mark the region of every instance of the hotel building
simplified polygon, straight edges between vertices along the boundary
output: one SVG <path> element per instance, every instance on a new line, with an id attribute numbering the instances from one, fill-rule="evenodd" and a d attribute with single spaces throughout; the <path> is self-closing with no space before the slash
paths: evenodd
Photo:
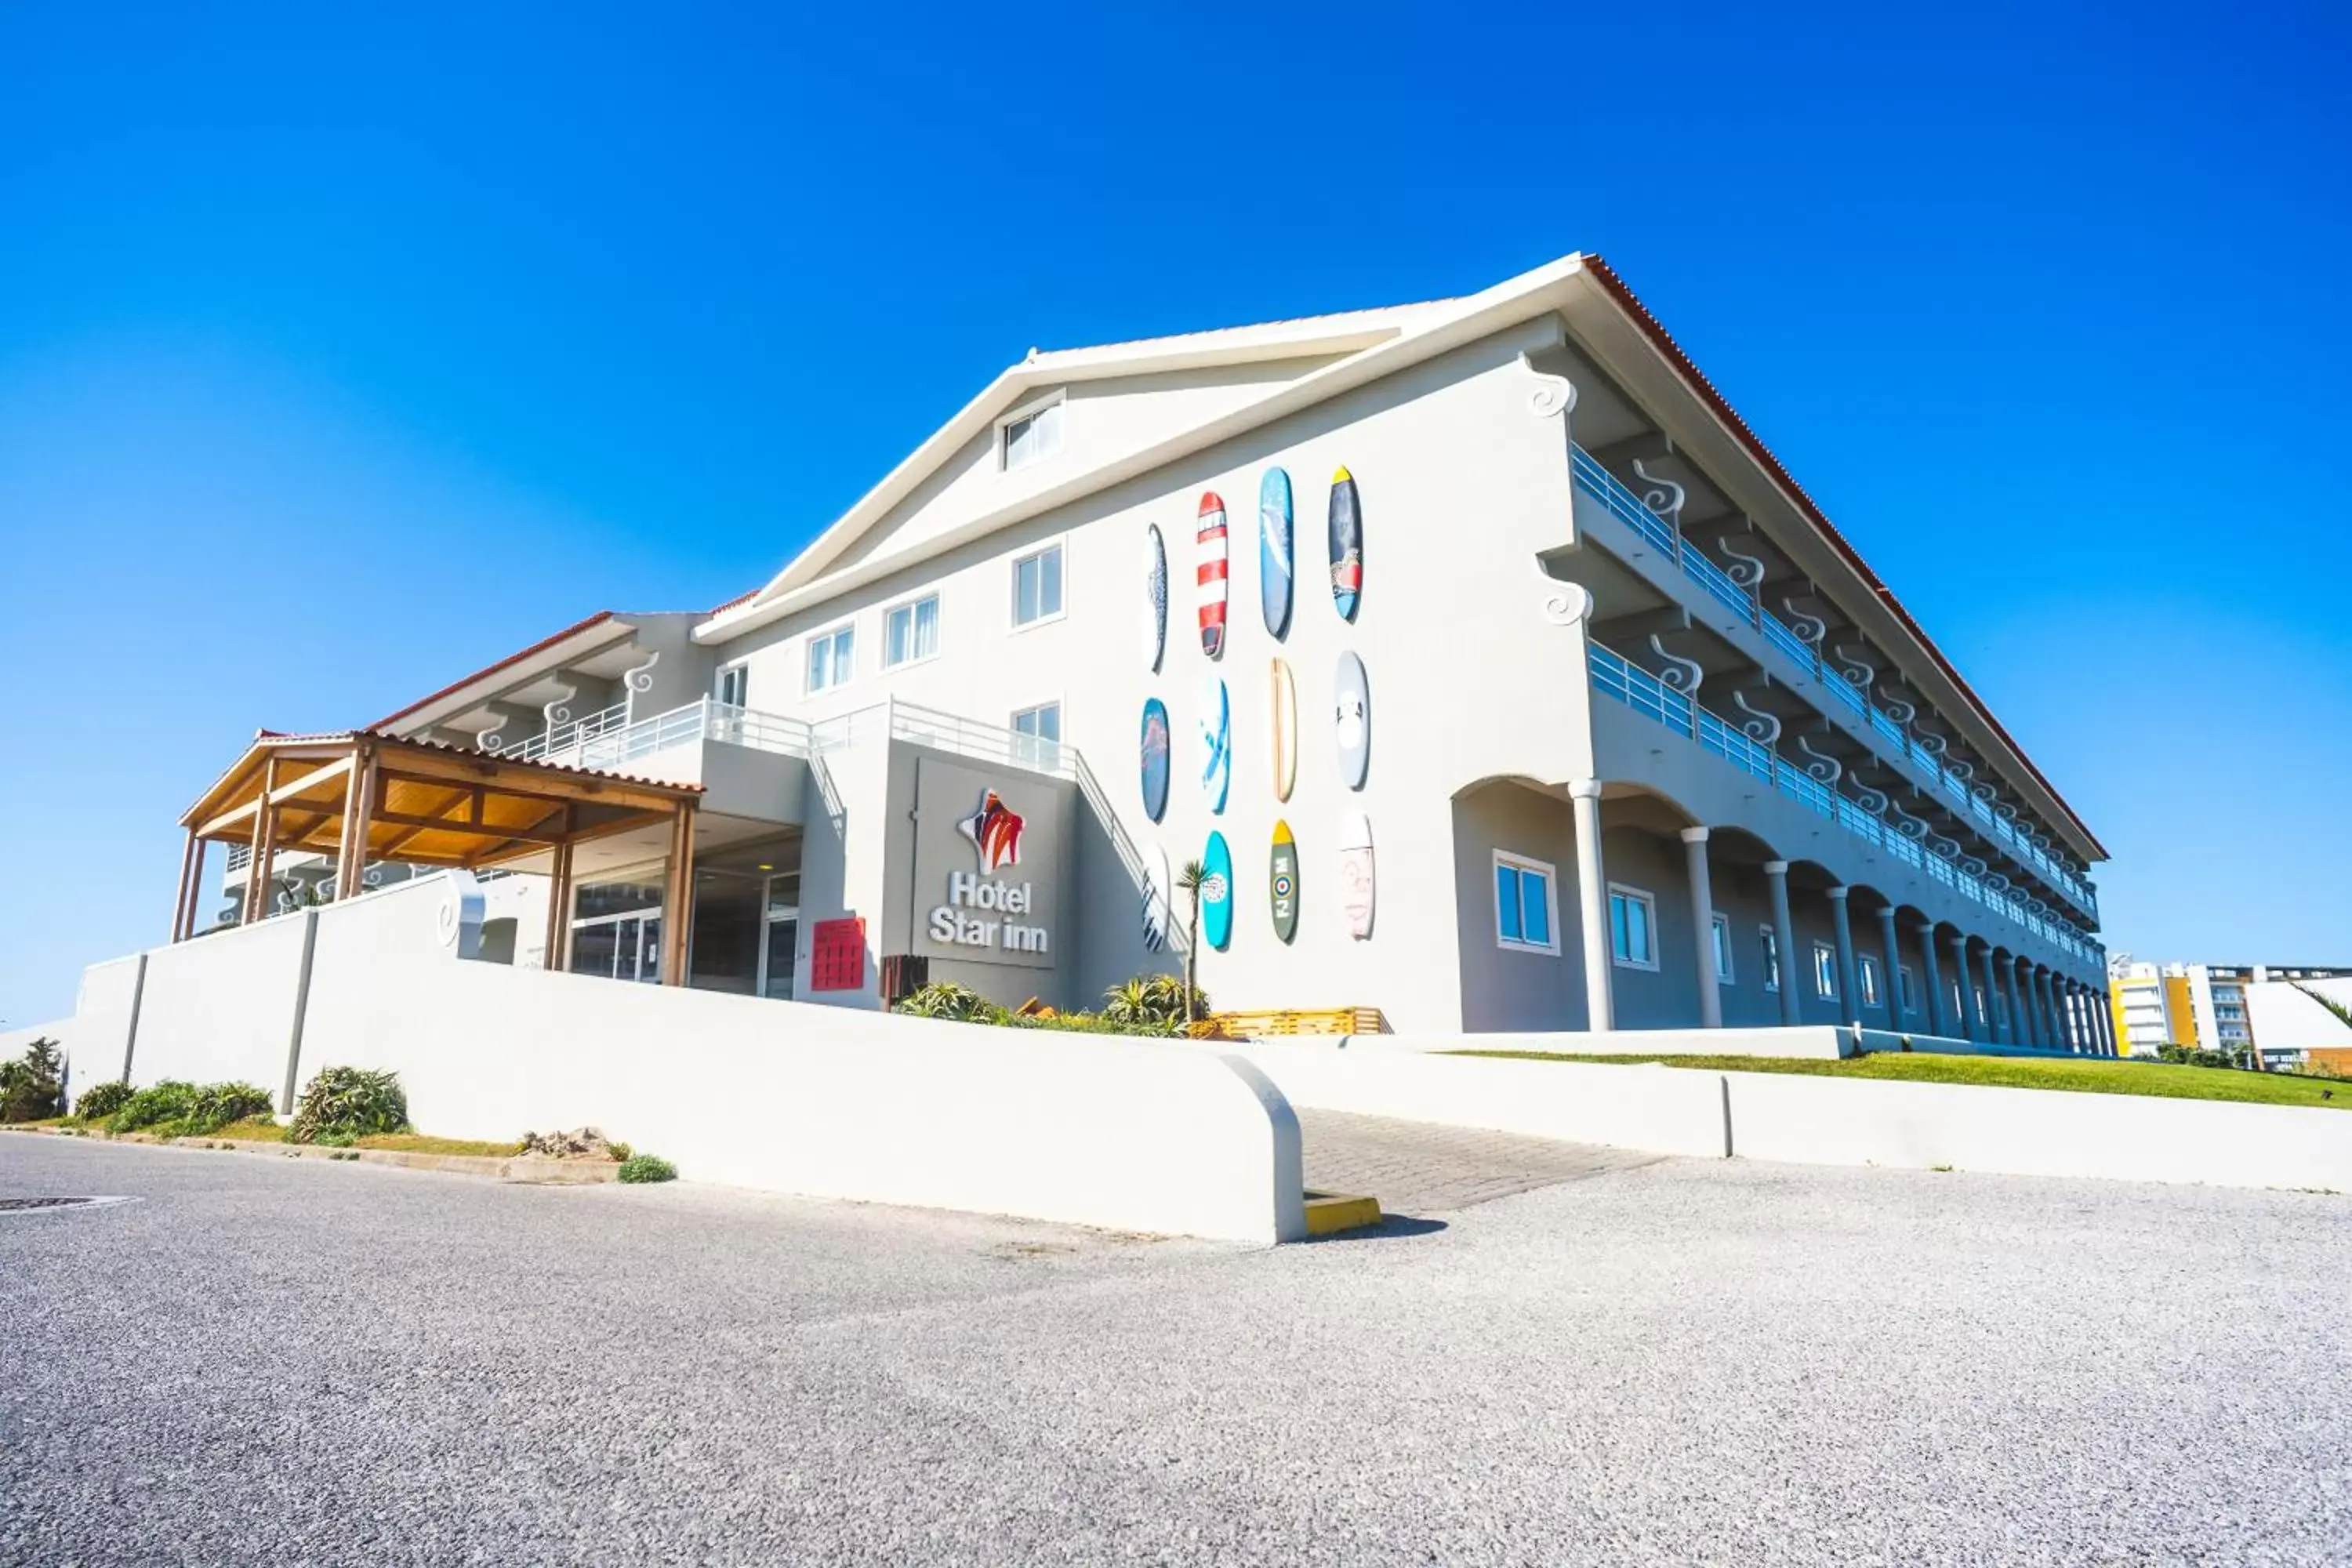
<path id="1" fill-rule="evenodd" d="M 1175 968 L 1187 915 L 1150 896 L 1191 859 L 1219 869 L 1200 946 L 1200 982 L 1223 1009 L 1375 1007 L 1397 1031 L 1523 1031 L 1841 1024 L 2089 1053 L 2113 1050 L 2093 868 L 2102 845 L 1911 615 L 1609 267 L 1576 255 L 1468 297 L 1028 356 L 1002 374 L 755 593 L 706 613 L 594 614 L 365 727 L 332 736 L 261 737 L 192 811 L 179 934 L 194 931 L 205 842 L 236 845 L 224 884 L 234 918 L 260 918 L 291 897 L 347 895 L 417 865 L 511 874 L 484 937 L 491 955 L 606 975 L 874 1007 L 927 978 L 1076 1008 L 1139 970 Z M 1290 538 L 1265 546 L 1260 500 L 1287 490 Z"/>

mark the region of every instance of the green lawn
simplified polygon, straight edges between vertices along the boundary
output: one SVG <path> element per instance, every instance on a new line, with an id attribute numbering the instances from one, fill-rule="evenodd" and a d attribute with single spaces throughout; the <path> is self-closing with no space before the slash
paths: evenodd
<path id="1" fill-rule="evenodd" d="M 1947 1083 L 2149 1096 L 2352 1110 L 2352 1081 L 2281 1073 L 2261 1073 L 2117 1059 L 2064 1059 L 1885 1052 L 1844 1059 L 1693 1055 L 1584 1055 L 1503 1051 L 1471 1051 L 1450 1054 L 1617 1065 L 1653 1063 L 1708 1070 L 1803 1074 L 1843 1078 Z"/>

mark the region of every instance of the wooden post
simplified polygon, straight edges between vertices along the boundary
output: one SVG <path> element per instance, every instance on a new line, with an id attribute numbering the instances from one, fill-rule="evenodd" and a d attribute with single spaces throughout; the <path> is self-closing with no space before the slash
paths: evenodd
<path id="1" fill-rule="evenodd" d="M 194 837 L 193 860 L 186 900 L 183 940 L 192 939 L 198 930 L 203 897 L 203 889 L 208 847 L 203 838 Z"/>
<path id="2" fill-rule="evenodd" d="M 693 825 L 694 803 L 689 800 L 679 801 L 673 819 L 668 880 L 664 908 L 663 984 L 682 986 L 688 984 L 687 967 L 690 950 L 690 929 L 692 900 Z"/>
<path id="3" fill-rule="evenodd" d="M 185 940 L 188 933 L 192 883 L 198 857 L 198 842 L 194 828 L 189 828 L 184 845 L 170 939 L 173 944 Z"/>
<path id="4" fill-rule="evenodd" d="M 337 901 L 363 891 L 370 839 L 370 827 L 375 815 L 379 761 L 373 747 L 362 743 L 353 757 L 353 766 L 346 788 L 352 829 L 347 837 L 345 851 L 349 860 L 348 874 L 339 874 Z"/>
<path id="5" fill-rule="evenodd" d="M 559 973 L 568 971 L 572 900 L 571 889 L 573 847 L 568 837 L 551 849 L 543 963 L 547 970 Z M 572 810 L 567 806 L 563 815 L 566 836 L 571 830 Z"/>
<path id="6" fill-rule="evenodd" d="M 268 798 L 277 786 L 278 759 L 273 755 L 266 759 L 250 842 L 251 856 L 248 865 L 248 877 L 242 908 L 241 923 L 251 925 L 262 918 L 273 852 L 276 815 Z"/>

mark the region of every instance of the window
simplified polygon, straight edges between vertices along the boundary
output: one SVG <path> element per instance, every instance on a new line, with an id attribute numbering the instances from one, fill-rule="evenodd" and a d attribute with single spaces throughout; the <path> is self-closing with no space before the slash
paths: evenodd
<path id="1" fill-rule="evenodd" d="M 748 705 L 748 665 L 739 663 L 721 668 L 717 674 L 714 695 L 717 701 L 723 706 L 740 708 Z"/>
<path id="2" fill-rule="evenodd" d="M 1865 954 L 1859 958 L 1858 982 L 1861 1005 L 1875 1007 L 1883 1005 L 1880 964 L 1874 957 Z"/>
<path id="3" fill-rule="evenodd" d="M 1045 403 L 1029 405 L 1000 423 L 999 456 L 1001 470 L 1009 472 L 1050 457 L 1059 450 L 1063 410 L 1061 395 L 1057 394 Z"/>
<path id="4" fill-rule="evenodd" d="M 1712 929 L 1716 978 L 1720 984 L 1733 984 L 1735 977 L 1733 945 L 1729 918 L 1720 912 L 1713 914 Z"/>
<path id="5" fill-rule="evenodd" d="M 1013 716 L 1012 726 L 1016 737 L 1013 748 L 1015 761 L 1041 769 L 1053 770 L 1059 766 L 1058 745 L 1061 736 L 1059 702 L 1049 702 L 1017 710 Z"/>
<path id="6" fill-rule="evenodd" d="M 1768 993 L 1777 993 L 1780 987 L 1780 961 L 1777 931 L 1768 924 L 1760 928 L 1761 942 L 1763 989 Z"/>
<path id="7" fill-rule="evenodd" d="M 1499 948 L 1558 954 L 1560 951 L 1556 931 L 1555 867 L 1496 849 L 1494 855 L 1496 890 L 1496 931 Z"/>
<path id="8" fill-rule="evenodd" d="M 1654 933 L 1654 900 L 1648 892 L 1613 883 L 1608 888 L 1613 960 L 1620 966 L 1651 970 L 1659 969 Z"/>
<path id="9" fill-rule="evenodd" d="M 1064 614 L 1063 547 L 1058 543 L 1016 560 L 1013 565 L 1013 625 L 1019 627 L 1055 619 Z"/>
<path id="10" fill-rule="evenodd" d="M 1898 994 L 1901 1007 L 1906 1011 L 1916 1010 L 1918 1005 L 1916 999 L 1917 993 L 1915 973 L 1910 966 L 1905 965 L 1898 968 Z"/>
<path id="11" fill-rule="evenodd" d="M 831 631 L 813 637 L 808 646 L 807 691 L 814 694 L 841 687 L 850 679 L 854 669 L 854 626 L 844 626 Z"/>
<path id="12" fill-rule="evenodd" d="M 940 602 L 937 593 L 889 609 L 885 616 L 885 669 L 929 659 L 938 654 Z"/>
<path id="13" fill-rule="evenodd" d="M 1837 978 L 1837 956 L 1835 948 L 1828 943 L 1815 942 L 1812 949 L 1814 982 L 1817 996 L 1826 999 L 1833 999 L 1838 995 Z"/>

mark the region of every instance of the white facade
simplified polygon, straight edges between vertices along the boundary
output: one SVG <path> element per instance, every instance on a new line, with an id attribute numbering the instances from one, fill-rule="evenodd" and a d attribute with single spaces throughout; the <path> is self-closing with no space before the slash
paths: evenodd
<path id="1" fill-rule="evenodd" d="M 917 847 L 992 789 L 1033 791 L 1027 832 L 1055 866 L 1056 927 L 1044 964 L 930 958 L 929 976 L 961 978 L 1003 999 L 1090 1006 L 1106 985 L 1178 958 L 1145 945 L 1139 879 L 1161 856 L 1179 868 L 1220 833 L 1234 861 L 1232 938 L 1200 953 L 1200 982 L 1222 1009 L 1378 1007 L 1394 1028 L 1433 1032 L 1840 1023 L 2065 1049 L 2109 1049 L 2090 834 L 1917 627 L 1604 267 L 1575 257 L 1465 299 L 1028 358 L 1004 374 L 761 590 L 707 616 L 598 616 L 388 719 L 384 729 L 706 784 L 697 861 L 715 879 L 696 902 L 694 984 L 873 1005 L 885 1001 L 885 962 L 918 952 L 946 892 L 944 862 Z M 1276 468 L 1294 494 L 1292 611 L 1278 637 L 1260 615 L 1258 494 Z M 1228 517 L 1229 609 L 1221 657 L 1208 658 L 1196 627 L 1195 518 L 1212 491 Z M 1335 604 L 1325 527 L 1335 473 L 1346 469 L 1362 503 L 1363 591 L 1352 619 Z M 1342 770 L 1332 715 L 1336 669 L 1352 653 L 1368 675 L 1370 760 L 1360 788 Z M 1139 731 L 1150 699 L 1172 719 L 1171 785 L 1156 822 L 1139 786 Z M 1231 711 L 1231 783 L 1220 810 L 1200 786 L 1201 721 L 1221 679 Z M 863 921 L 859 984 L 820 992 L 812 931 L 839 919 Z M 1295 835 L 1299 864 L 1296 937 L 1276 936 L 1267 885 L 1276 822 Z M 1145 544 L 1156 527 L 1170 565 L 1167 642 L 1155 669 L 1146 648 Z M 1296 784 L 1277 798 L 1272 724 L 1276 658 L 1296 679 Z M 1368 926 L 1341 899 L 1345 837 L 1369 822 L 1377 901 Z M 625 889 L 660 847 L 625 839 L 601 847 L 581 880 Z"/>

